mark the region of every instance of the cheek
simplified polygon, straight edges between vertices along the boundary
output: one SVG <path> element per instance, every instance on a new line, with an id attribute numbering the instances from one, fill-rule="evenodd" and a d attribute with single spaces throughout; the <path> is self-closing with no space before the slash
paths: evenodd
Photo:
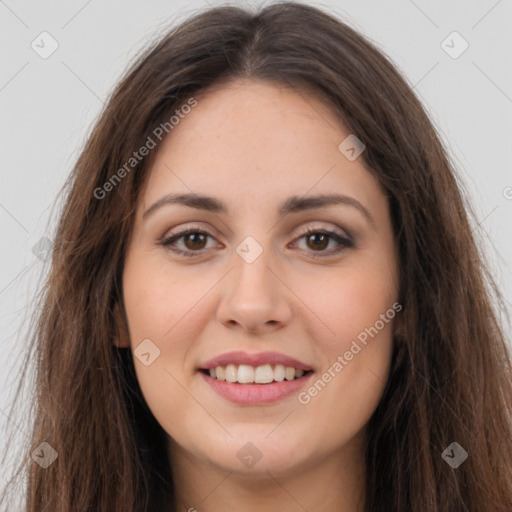
<path id="1" fill-rule="evenodd" d="M 169 263 L 134 253 L 126 263 L 123 278 L 124 298 L 129 327 L 131 348 L 134 353 L 135 372 L 145 400 L 152 413 L 163 428 L 171 435 L 180 435 L 181 422 L 175 419 L 190 406 L 190 395 L 187 391 L 192 373 L 185 365 L 188 350 L 193 346 L 193 340 L 199 339 L 204 320 L 197 316 L 201 314 L 200 299 L 214 283 L 210 284 L 203 279 L 192 278 L 189 271 L 182 271 L 174 267 L 171 275 Z M 151 355 L 144 357 L 138 356 L 147 353 Z"/>
<path id="2" fill-rule="evenodd" d="M 124 289 L 124 294 L 132 341 L 134 345 L 139 339 L 150 338 L 164 347 L 172 343 L 174 351 L 180 348 L 179 340 L 188 339 L 193 335 L 195 326 L 199 326 L 197 315 L 201 313 L 200 301 L 207 291 L 213 286 L 215 282 L 209 283 L 208 277 L 200 278 L 189 269 L 172 266 L 163 257 L 144 257 L 136 254 L 126 263 L 123 277 Z"/>
<path id="3" fill-rule="evenodd" d="M 381 312 L 386 310 L 379 307 L 371 308 L 367 303 L 367 309 L 361 310 L 354 308 L 354 317 L 350 319 L 350 324 L 337 323 L 338 340 L 334 342 L 324 342 L 322 346 L 326 362 L 318 374 L 297 398 L 309 417 L 317 419 L 314 427 L 317 431 L 318 450 L 333 449 L 346 442 L 363 429 L 370 419 L 381 399 L 388 379 L 393 347 L 392 329 L 393 323 L 392 319 L 380 330 L 374 326 Z M 327 446 L 324 440 L 329 439 Z"/>
<path id="4" fill-rule="evenodd" d="M 361 260 L 325 272 L 305 273 L 294 281 L 294 292 L 301 298 L 303 305 L 301 312 L 309 319 L 305 324 L 309 325 L 311 337 L 322 344 L 326 354 L 333 358 L 349 349 L 352 341 L 358 337 L 364 342 L 365 334 L 378 321 L 377 330 L 382 332 L 384 338 L 395 315 L 394 310 L 386 318 L 386 313 L 393 305 L 397 298 L 396 278 L 385 259 L 381 263 Z M 381 320 L 381 315 L 385 316 L 385 324 Z"/>
<path id="5" fill-rule="evenodd" d="M 323 366 L 317 377 L 299 400 L 312 416 L 318 418 L 328 416 L 329 420 L 318 427 L 325 436 L 336 436 L 340 426 L 354 434 L 367 423 L 378 404 L 388 378 L 393 346 L 393 324 L 397 312 L 393 306 L 397 298 L 395 276 L 390 270 L 390 266 L 384 261 L 380 264 L 363 262 L 330 274 L 327 280 L 316 280 L 315 292 L 308 295 L 307 307 L 303 310 L 310 320 L 307 324 L 312 338 L 322 354 Z M 305 287 L 298 295 L 305 292 Z"/>

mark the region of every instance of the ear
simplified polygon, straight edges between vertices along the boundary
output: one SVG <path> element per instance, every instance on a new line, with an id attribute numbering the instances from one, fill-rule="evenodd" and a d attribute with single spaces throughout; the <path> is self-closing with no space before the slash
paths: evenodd
<path id="1" fill-rule="evenodd" d="M 116 328 L 116 335 L 113 341 L 114 345 L 120 348 L 130 348 L 130 338 L 127 325 L 125 314 L 122 313 L 118 301 L 114 306 L 114 312 Z"/>

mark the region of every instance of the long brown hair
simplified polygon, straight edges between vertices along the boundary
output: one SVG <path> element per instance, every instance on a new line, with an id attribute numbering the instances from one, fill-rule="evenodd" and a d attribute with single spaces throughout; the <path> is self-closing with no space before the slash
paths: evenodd
<path id="1" fill-rule="evenodd" d="M 387 191 L 399 256 L 401 320 L 396 329 L 391 371 L 384 394 L 367 427 L 366 511 L 421 512 L 510 512 L 512 508 L 512 360 L 497 313 L 506 309 L 468 219 L 474 215 L 453 165 L 422 105 L 392 63 L 365 38 L 334 16 L 301 3 L 287 2 L 267 6 L 255 13 L 232 5 L 200 11 L 155 42 L 136 59 L 113 92 L 92 131 L 65 186 L 66 198 L 55 237 L 51 267 L 42 295 L 33 342 L 37 372 L 34 399 L 34 426 L 27 454 L 46 441 L 58 454 L 58 459 L 45 470 L 30 459 L 17 470 L 27 469 L 26 512 L 123 511 L 168 510 L 173 488 L 164 432 L 146 405 L 136 379 L 131 350 L 118 348 L 111 342 L 117 334 L 114 310 L 117 304 L 123 311 L 121 278 L 127 239 L 131 232 L 136 202 L 156 151 L 129 168 L 125 164 L 171 114 L 205 89 L 241 77 L 289 86 L 303 95 L 318 94 L 339 114 L 340 122 L 366 144 L 363 161 Z M 455 469 L 443 454 L 455 441 L 469 456 Z M 111 180 L 124 167 L 121 179 Z"/>

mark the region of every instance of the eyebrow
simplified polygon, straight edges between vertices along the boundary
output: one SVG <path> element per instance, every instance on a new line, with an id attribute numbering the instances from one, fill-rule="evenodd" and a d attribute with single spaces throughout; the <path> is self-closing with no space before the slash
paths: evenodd
<path id="1" fill-rule="evenodd" d="M 358 201 L 354 198 L 349 196 L 337 194 L 321 194 L 319 195 L 306 197 L 296 196 L 292 196 L 287 199 L 279 206 L 278 210 L 279 216 L 284 216 L 290 213 L 297 213 L 307 210 L 320 208 L 333 205 L 345 205 L 354 207 L 363 215 L 375 231 L 376 225 L 374 219 L 366 208 Z M 151 214 L 165 205 L 174 204 L 181 205 L 196 209 L 219 213 L 228 214 L 229 212 L 227 205 L 219 199 L 209 196 L 201 195 L 190 193 L 183 194 L 168 194 L 159 199 L 148 208 L 143 215 L 143 220 Z"/>

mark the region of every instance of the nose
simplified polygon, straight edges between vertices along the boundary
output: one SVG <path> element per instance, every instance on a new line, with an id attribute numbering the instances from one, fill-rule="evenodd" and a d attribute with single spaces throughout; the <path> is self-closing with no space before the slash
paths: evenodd
<path id="1" fill-rule="evenodd" d="M 273 265 L 269 267 L 269 260 L 266 256 L 266 251 L 265 251 L 254 261 L 249 263 L 234 253 L 234 267 L 223 281 L 222 295 L 217 311 L 217 319 L 228 328 L 238 328 L 254 334 L 264 334 L 281 328 L 290 321 L 292 314 L 291 302 L 293 295 L 287 285 L 286 280 L 280 271 Z"/>

